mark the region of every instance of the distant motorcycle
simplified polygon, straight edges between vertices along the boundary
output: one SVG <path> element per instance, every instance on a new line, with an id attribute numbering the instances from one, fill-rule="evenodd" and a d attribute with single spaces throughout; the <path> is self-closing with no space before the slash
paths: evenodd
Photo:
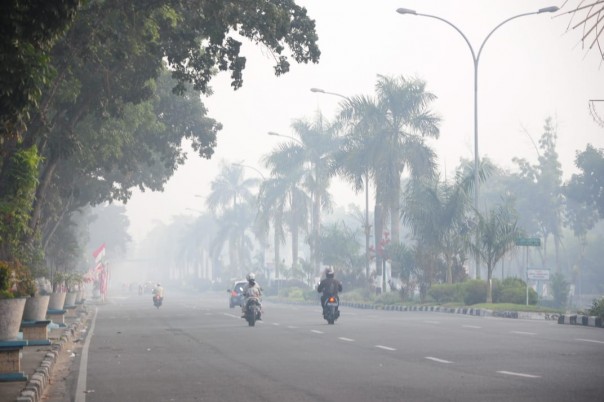
<path id="1" fill-rule="evenodd" d="M 163 300 L 163 297 L 160 297 L 159 295 L 154 295 L 153 297 L 153 301 L 154 305 L 158 310 L 162 304 Z"/>
<path id="2" fill-rule="evenodd" d="M 323 317 L 327 320 L 328 324 L 333 325 L 340 315 L 339 308 L 339 298 L 336 296 L 330 296 L 325 302 L 325 306 L 323 310 Z"/>
<path id="3" fill-rule="evenodd" d="M 251 297 L 247 300 L 245 310 L 245 318 L 247 321 L 249 326 L 255 326 L 256 321 L 261 319 L 261 306 L 260 302 L 258 298 Z"/>

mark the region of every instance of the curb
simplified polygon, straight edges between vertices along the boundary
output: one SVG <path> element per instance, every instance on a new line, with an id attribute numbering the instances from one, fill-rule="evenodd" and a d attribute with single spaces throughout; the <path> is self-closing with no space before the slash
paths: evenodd
<path id="1" fill-rule="evenodd" d="M 44 357 L 40 365 L 35 371 L 17 398 L 15 402 L 37 402 L 41 401 L 45 390 L 50 382 L 55 364 L 66 343 L 70 342 L 75 338 L 83 324 L 81 317 L 88 314 L 87 310 L 82 310 L 75 322 L 71 323 L 68 327 L 64 329 L 58 342 L 52 344 L 51 349 Z"/>
<path id="2" fill-rule="evenodd" d="M 352 302 L 346 302 L 340 301 L 341 306 L 352 308 L 391 311 L 398 311 L 405 312 L 412 311 L 435 312 L 469 315 L 476 316 L 521 319 L 544 320 L 559 320 L 559 315 L 556 314 L 529 312 L 511 311 L 494 311 L 489 309 L 468 307 L 454 307 L 432 306 L 412 306 L 390 305 L 383 305 Z M 301 301 L 291 301 L 280 299 L 266 300 L 270 302 L 301 305 L 315 305 L 317 302 Z"/>
<path id="3" fill-rule="evenodd" d="M 561 315 L 558 319 L 558 324 L 575 325 L 594 327 L 603 328 L 603 321 L 601 317 L 594 316 L 580 315 L 576 314 L 574 315 Z"/>

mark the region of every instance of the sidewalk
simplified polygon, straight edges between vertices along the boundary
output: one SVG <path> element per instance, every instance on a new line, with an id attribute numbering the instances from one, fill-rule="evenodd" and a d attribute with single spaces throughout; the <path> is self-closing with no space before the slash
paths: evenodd
<path id="1" fill-rule="evenodd" d="M 76 318 L 65 317 L 65 328 L 51 322 L 49 330 L 49 339 L 52 345 L 38 346 L 25 346 L 22 350 L 20 365 L 21 370 L 27 377 L 27 381 L 0 382 L 0 402 L 37 402 L 41 400 L 52 376 L 56 363 L 60 356 L 72 353 L 68 346 L 74 342 L 78 342 L 85 337 L 86 326 L 90 305 L 78 305 Z"/>

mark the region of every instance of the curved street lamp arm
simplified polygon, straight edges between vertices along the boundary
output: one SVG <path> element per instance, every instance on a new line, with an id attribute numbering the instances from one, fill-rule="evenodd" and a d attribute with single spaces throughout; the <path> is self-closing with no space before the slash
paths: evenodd
<path id="1" fill-rule="evenodd" d="M 475 65 L 478 63 L 478 58 L 475 53 L 474 49 L 469 40 L 463 32 L 455 25 L 449 21 L 441 17 L 433 15 L 420 13 L 414 12 L 416 13 L 410 13 L 408 14 L 422 16 L 436 19 L 441 21 L 447 24 L 456 30 L 463 38 L 469 48 Z M 501 25 L 504 23 L 500 24 Z M 483 44 L 484 46 L 484 41 Z"/>
<path id="2" fill-rule="evenodd" d="M 320 93 L 332 95 L 340 97 L 348 101 L 349 102 L 351 101 L 349 97 L 343 95 L 338 93 L 326 91 L 322 89 L 318 88 L 310 88 L 310 91 L 316 93 Z"/>

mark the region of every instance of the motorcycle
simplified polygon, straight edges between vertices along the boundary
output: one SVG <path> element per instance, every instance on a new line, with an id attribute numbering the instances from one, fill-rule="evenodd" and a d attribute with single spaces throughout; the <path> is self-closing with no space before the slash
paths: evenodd
<path id="1" fill-rule="evenodd" d="M 333 325 L 340 315 L 339 308 L 339 298 L 336 296 L 331 296 L 325 301 L 325 305 L 323 311 L 323 317 L 327 320 L 328 324 Z"/>
<path id="2" fill-rule="evenodd" d="M 153 301 L 154 305 L 158 310 L 162 304 L 163 300 L 163 298 L 157 295 L 155 295 L 153 297 Z"/>
<path id="3" fill-rule="evenodd" d="M 260 302 L 258 298 L 252 298 L 254 297 L 248 299 L 246 303 L 245 314 L 245 318 L 247 321 L 249 326 L 255 326 L 255 322 L 261 319 L 261 307 Z"/>

